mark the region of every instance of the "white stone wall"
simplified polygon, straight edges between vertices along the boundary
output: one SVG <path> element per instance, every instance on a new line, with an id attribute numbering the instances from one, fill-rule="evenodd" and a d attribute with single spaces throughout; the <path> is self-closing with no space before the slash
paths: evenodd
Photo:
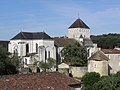
<path id="1" fill-rule="evenodd" d="M 118 73 L 116 72 L 120 71 L 120 54 L 105 54 L 110 60 L 109 59 L 109 64 L 111 68 L 110 73 Z"/>
<path id="2" fill-rule="evenodd" d="M 50 58 L 48 57 L 55 59 L 56 61 L 56 49 L 54 45 L 54 40 L 10 40 L 10 42 L 8 46 L 8 51 L 13 54 L 15 50 L 16 49 L 18 53 L 18 56 L 25 57 L 23 58 L 27 59 L 27 64 L 31 64 L 30 58 L 27 56 L 26 58 L 26 45 L 27 43 L 29 47 L 29 51 L 28 53 L 30 56 L 30 54 L 34 55 L 35 59 L 40 60 L 38 61 L 43 61 L 41 60 L 45 61 L 45 50 L 47 54 L 46 59 Z M 39 50 L 36 50 L 36 49 L 36 43 L 38 47 L 37 48 Z M 42 49 L 40 48 L 43 47 Z"/>
<path id="3" fill-rule="evenodd" d="M 77 40 L 79 40 L 80 35 L 81 35 L 85 38 L 90 38 L 90 29 L 80 28 L 72 28 L 68 29 L 68 38 L 73 38 Z"/>
<path id="4" fill-rule="evenodd" d="M 108 61 L 101 61 L 89 60 L 88 63 L 88 72 L 96 72 L 100 74 L 101 76 L 108 75 Z"/>

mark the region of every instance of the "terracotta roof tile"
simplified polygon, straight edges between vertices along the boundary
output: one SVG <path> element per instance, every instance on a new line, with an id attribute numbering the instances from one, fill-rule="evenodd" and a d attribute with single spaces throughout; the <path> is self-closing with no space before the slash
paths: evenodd
<path id="1" fill-rule="evenodd" d="M 114 49 L 102 49 L 102 51 L 106 54 L 120 54 L 120 50 Z"/>
<path id="2" fill-rule="evenodd" d="M 81 83 L 77 81 L 72 78 L 69 77 L 63 74 L 56 72 L 43 72 L 41 73 L 33 74 L 19 75 L 15 75 L 1 76 L 0 79 L 0 90 L 73 90 L 75 89 L 69 86 L 71 84 Z"/>

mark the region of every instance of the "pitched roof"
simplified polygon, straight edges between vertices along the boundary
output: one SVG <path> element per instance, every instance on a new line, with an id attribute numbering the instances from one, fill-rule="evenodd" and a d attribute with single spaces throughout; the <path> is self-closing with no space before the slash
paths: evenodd
<path id="1" fill-rule="evenodd" d="M 102 49 L 102 51 L 106 54 L 120 54 L 120 50 L 114 49 Z"/>
<path id="2" fill-rule="evenodd" d="M 73 90 L 75 89 L 69 86 L 71 84 L 76 84 L 80 83 L 80 82 L 72 78 L 60 73 L 56 72 L 41 72 L 43 73 L 32 74 L 28 74 L 16 75 L 0 76 L 0 89 L 3 90 Z"/>
<path id="3" fill-rule="evenodd" d="M 30 32 L 21 32 L 19 33 L 14 37 L 10 40 L 22 39 L 24 40 L 37 39 L 52 39 L 49 35 L 44 32 L 32 32 L 34 33 Z"/>
<path id="4" fill-rule="evenodd" d="M 90 60 L 100 61 L 107 60 L 108 62 L 109 58 L 103 54 L 103 52 L 98 50 L 97 52 L 92 55 L 89 59 Z"/>
<path id="5" fill-rule="evenodd" d="M 69 28 L 83 28 L 90 29 L 79 17 Z"/>
<path id="6" fill-rule="evenodd" d="M 75 39 L 65 38 L 54 38 L 55 44 L 56 46 L 63 47 L 67 45 L 72 45 L 76 43 L 77 41 Z"/>
<path id="7" fill-rule="evenodd" d="M 86 38 L 84 39 L 83 40 L 83 45 L 88 47 L 92 47 L 93 45 L 93 43 L 91 39 Z"/>

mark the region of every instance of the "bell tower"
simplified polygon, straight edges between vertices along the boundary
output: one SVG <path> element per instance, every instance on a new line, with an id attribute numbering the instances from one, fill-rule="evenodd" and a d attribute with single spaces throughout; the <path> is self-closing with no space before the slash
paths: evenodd
<path id="1" fill-rule="evenodd" d="M 68 38 L 72 38 L 76 40 L 80 40 L 81 35 L 84 39 L 90 39 L 90 29 L 79 17 L 68 29 Z"/>

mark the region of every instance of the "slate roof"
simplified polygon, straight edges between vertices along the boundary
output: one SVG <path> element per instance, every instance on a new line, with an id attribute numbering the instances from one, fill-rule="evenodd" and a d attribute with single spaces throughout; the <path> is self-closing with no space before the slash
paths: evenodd
<path id="1" fill-rule="evenodd" d="M 0 76 L 0 89 L 3 90 L 76 90 L 68 85 L 77 84 L 79 83 L 80 85 L 80 82 L 72 78 L 60 73 L 56 72 L 40 72 L 42 73 L 32 74 L 24 74 L 14 75 Z"/>
<path id="2" fill-rule="evenodd" d="M 76 43 L 77 41 L 75 39 L 65 38 L 54 38 L 55 44 L 56 46 L 63 47 L 67 45 L 72 45 Z"/>
<path id="3" fill-rule="evenodd" d="M 87 47 L 92 47 L 93 45 L 93 43 L 91 39 L 87 38 L 86 38 L 84 39 L 83 40 L 83 45 Z"/>
<path id="4" fill-rule="evenodd" d="M 92 55 L 89 59 L 90 60 L 100 61 L 107 60 L 108 62 L 109 58 L 105 55 L 104 54 L 102 51 L 98 50 L 97 52 Z"/>
<path id="5" fill-rule="evenodd" d="M 19 33 L 14 37 L 10 40 L 15 40 L 20 39 L 25 40 L 38 39 L 52 39 L 49 35 L 44 32 L 32 32 L 34 33 L 30 32 L 21 32 Z"/>
<path id="6" fill-rule="evenodd" d="M 106 54 L 120 54 L 120 50 L 114 49 L 102 49 L 102 51 Z"/>
<path id="7" fill-rule="evenodd" d="M 90 29 L 79 17 L 69 28 L 83 28 Z"/>

